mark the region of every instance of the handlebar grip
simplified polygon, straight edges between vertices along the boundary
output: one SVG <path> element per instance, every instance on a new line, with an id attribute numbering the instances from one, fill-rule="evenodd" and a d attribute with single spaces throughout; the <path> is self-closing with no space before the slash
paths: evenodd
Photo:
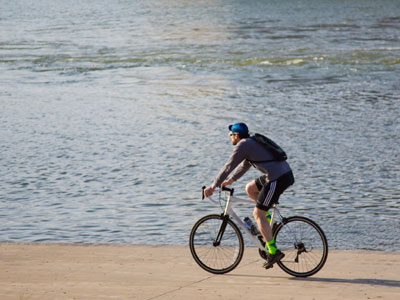
<path id="1" fill-rule="evenodd" d="M 206 190 L 206 186 L 203 186 L 202 189 L 202 199 L 203 201 L 205 197 L 204 192 L 205 188 Z"/>

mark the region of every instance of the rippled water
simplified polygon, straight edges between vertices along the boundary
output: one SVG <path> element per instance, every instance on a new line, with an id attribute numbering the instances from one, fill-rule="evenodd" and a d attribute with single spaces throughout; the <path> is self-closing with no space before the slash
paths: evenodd
<path id="1" fill-rule="evenodd" d="M 232 150 L 226 126 L 236 121 L 246 121 L 253 132 L 266 133 L 285 147 L 297 181 L 281 200 L 286 215 L 303 214 L 313 218 L 324 228 L 333 249 L 374 249 L 399 251 L 400 116 L 400 3 L 396 1 L 213 1 L 47 1 L 26 1 L 0 1 L 0 129 L 0 241 L 28 241 L 155 244 L 186 244 L 191 227 L 200 216 L 221 210 L 199 200 L 201 186 L 210 183 Z M 260 174 L 253 169 L 235 186 L 242 196 L 246 182 Z M 241 207 L 242 214 L 251 214 L 251 208 Z"/>

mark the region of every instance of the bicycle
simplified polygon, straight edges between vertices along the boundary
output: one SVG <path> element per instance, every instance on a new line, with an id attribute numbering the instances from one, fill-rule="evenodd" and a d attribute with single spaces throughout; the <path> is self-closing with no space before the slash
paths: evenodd
<path id="1" fill-rule="evenodd" d="M 223 210 L 223 214 L 212 214 L 204 216 L 196 222 L 191 231 L 189 241 L 190 250 L 194 259 L 201 268 L 214 274 L 223 274 L 231 271 L 237 267 L 243 257 L 244 249 L 244 241 L 240 228 L 245 232 L 258 248 L 261 258 L 268 259 L 265 250 L 265 242 L 255 226 L 248 228 L 232 207 L 232 202 L 255 203 L 251 200 L 234 197 L 234 189 L 224 187 L 216 190 L 219 194 L 219 200 L 208 198 L 211 202 L 220 205 Z M 311 219 L 301 216 L 283 217 L 278 208 L 278 204 L 274 204 L 271 219 L 273 237 L 278 247 L 286 256 L 276 264 L 285 272 L 296 277 L 306 277 L 316 274 L 324 265 L 327 259 L 328 251 L 328 245 L 326 237 L 322 229 Z M 221 194 L 224 190 L 227 195 L 225 207 L 221 204 Z M 203 186 L 202 200 L 205 199 Z"/>

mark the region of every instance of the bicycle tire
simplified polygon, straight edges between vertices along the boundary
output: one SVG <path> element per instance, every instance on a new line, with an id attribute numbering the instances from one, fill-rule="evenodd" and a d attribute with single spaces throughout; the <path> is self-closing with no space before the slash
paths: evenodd
<path id="1" fill-rule="evenodd" d="M 215 274 L 223 274 L 232 271 L 240 262 L 243 256 L 244 250 L 244 244 L 242 235 L 237 225 L 228 217 L 226 226 L 220 244 L 216 246 L 215 242 L 225 217 L 222 215 L 213 214 L 211 215 L 207 215 L 196 222 L 191 231 L 189 240 L 189 244 L 192 256 L 200 267 L 209 272 Z"/>
<path id="2" fill-rule="evenodd" d="M 277 227 L 273 234 L 277 247 L 286 255 L 283 259 L 277 263 L 282 270 L 291 275 L 297 277 L 307 277 L 316 274 L 324 265 L 327 259 L 328 253 L 328 243 L 325 235 L 322 229 L 313 221 L 307 218 L 298 216 L 294 216 L 284 219 Z"/>

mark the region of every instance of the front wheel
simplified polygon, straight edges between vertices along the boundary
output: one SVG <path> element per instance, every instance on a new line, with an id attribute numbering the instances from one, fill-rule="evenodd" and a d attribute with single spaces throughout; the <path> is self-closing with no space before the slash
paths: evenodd
<path id="1" fill-rule="evenodd" d="M 190 235 L 189 244 L 192 255 L 196 262 L 206 271 L 216 274 L 221 274 L 226 273 L 234 269 L 240 262 L 243 256 L 244 246 L 242 234 L 236 224 L 227 216 L 212 214 L 214 215 L 208 215 L 200 219 L 193 227 Z"/>
<path id="2" fill-rule="evenodd" d="M 321 228 L 313 221 L 304 217 L 294 216 L 283 220 L 277 227 L 274 233 L 274 237 L 277 247 L 286 255 L 283 259 L 277 263 L 281 269 L 292 276 L 301 277 L 308 277 L 318 272 L 324 265 L 327 259 L 328 251 L 328 245 L 326 237 Z"/>

